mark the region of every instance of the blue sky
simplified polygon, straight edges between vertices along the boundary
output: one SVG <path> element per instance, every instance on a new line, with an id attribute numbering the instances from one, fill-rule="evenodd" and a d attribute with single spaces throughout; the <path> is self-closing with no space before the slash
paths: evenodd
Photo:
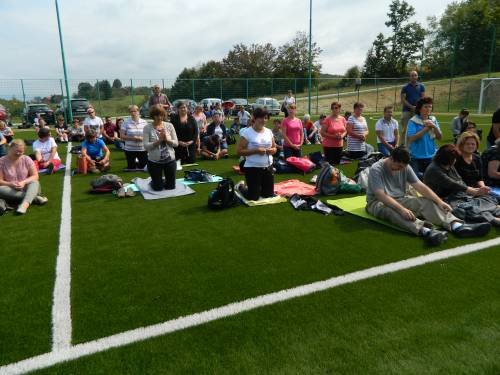
<path id="1" fill-rule="evenodd" d="M 263 0 L 244 1 L 234 0 L 85 0 L 59 0 L 68 70 L 71 79 L 112 78 L 119 77 L 174 79 L 185 66 L 190 67 L 211 59 L 221 59 L 233 45 L 241 42 L 246 44 L 269 42 L 277 46 L 291 39 L 298 30 L 308 31 L 309 1 Z M 0 0 L 0 15 L 2 22 L 0 38 L 3 53 L 0 59 L 0 79 L 29 78 L 61 78 L 62 71 L 54 0 Z M 378 33 L 386 31 L 384 24 L 390 0 L 343 1 L 313 0 L 313 38 L 323 50 L 321 57 L 324 72 L 342 74 L 350 66 L 363 63 L 367 50 Z M 425 24 L 428 16 L 441 15 L 450 0 L 408 0 L 418 10 L 415 19 Z"/>

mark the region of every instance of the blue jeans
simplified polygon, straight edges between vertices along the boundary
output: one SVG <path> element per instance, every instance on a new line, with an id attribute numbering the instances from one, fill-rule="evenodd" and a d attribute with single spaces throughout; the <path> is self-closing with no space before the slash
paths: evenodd
<path id="1" fill-rule="evenodd" d="M 390 156 L 391 151 L 383 144 L 381 143 L 377 143 L 378 149 L 378 151 L 382 153 L 385 156 Z M 395 146 L 395 142 L 387 142 L 390 144 L 394 147 Z"/>

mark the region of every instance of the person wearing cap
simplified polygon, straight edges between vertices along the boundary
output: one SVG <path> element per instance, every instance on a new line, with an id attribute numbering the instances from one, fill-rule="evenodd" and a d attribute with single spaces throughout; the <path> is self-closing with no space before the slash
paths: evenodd
<path id="1" fill-rule="evenodd" d="M 104 127 L 104 123 L 102 119 L 98 116 L 96 116 L 96 113 L 94 108 L 93 107 L 89 107 L 87 111 L 88 116 L 84 119 L 83 124 L 84 130 L 86 134 L 89 130 L 94 130 L 96 134 L 97 138 L 102 138 L 102 135 Z"/>
<path id="2" fill-rule="evenodd" d="M 161 90 L 160 86 L 156 83 L 153 87 L 153 93 L 150 97 L 148 102 L 149 106 L 150 107 L 154 105 L 159 104 L 165 107 L 166 107 L 170 108 L 172 105 L 169 100 L 166 94 L 162 93 Z"/>

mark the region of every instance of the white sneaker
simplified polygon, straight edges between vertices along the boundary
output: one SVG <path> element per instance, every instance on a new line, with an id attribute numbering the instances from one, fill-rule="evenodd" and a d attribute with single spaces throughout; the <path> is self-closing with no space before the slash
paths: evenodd
<path id="1" fill-rule="evenodd" d="M 40 205 L 43 205 L 47 203 L 48 202 L 48 198 L 43 196 L 36 196 L 34 200 L 33 199 L 33 203 Z"/>

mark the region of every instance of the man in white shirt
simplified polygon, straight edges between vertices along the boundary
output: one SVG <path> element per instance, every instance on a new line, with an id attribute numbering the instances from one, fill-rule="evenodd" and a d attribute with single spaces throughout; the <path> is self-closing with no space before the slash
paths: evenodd
<path id="1" fill-rule="evenodd" d="M 238 114 L 237 114 L 239 119 L 240 129 L 248 126 L 248 122 L 251 116 L 244 108 L 244 106 L 240 106 L 239 109 Z"/>
<path id="2" fill-rule="evenodd" d="M 85 118 L 83 122 L 85 134 L 86 133 L 91 129 L 95 131 L 97 135 L 97 138 L 102 138 L 103 129 L 104 127 L 104 123 L 102 119 L 95 114 L 95 110 L 93 107 L 89 107 L 87 111 L 88 116 Z"/>
<path id="3" fill-rule="evenodd" d="M 392 117 L 393 111 L 393 106 L 386 106 L 384 109 L 384 116 L 380 119 L 376 123 L 375 127 L 377 138 L 378 151 L 386 156 L 390 156 L 392 150 L 397 146 L 399 138 L 398 126 L 398 122 Z"/>

